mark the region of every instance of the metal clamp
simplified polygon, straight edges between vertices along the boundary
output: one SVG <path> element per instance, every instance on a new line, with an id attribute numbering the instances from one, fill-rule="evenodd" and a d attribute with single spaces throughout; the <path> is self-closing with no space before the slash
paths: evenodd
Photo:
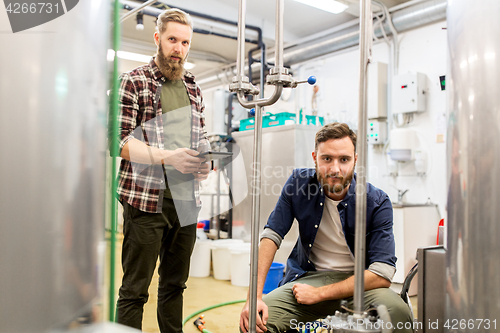
<path id="1" fill-rule="evenodd" d="M 249 78 L 245 76 L 237 76 L 233 77 L 233 81 L 234 82 L 229 85 L 229 90 L 232 92 L 241 92 L 245 94 L 256 95 L 258 95 L 260 91 L 258 87 L 254 86 L 253 84 L 249 82 Z"/>

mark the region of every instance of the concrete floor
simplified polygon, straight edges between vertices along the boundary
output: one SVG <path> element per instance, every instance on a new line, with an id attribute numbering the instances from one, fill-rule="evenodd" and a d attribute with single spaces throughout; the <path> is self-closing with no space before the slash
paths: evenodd
<path id="1" fill-rule="evenodd" d="M 187 283 L 187 288 L 184 293 L 184 297 L 183 318 L 201 310 L 218 304 L 246 299 L 248 288 L 234 286 L 228 281 L 215 280 L 213 277 L 201 278 L 190 277 Z M 238 303 L 215 308 L 204 312 L 203 311 L 206 329 L 213 333 L 225 332 L 232 332 L 237 333 L 239 325 L 239 315 L 244 303 Z M 143 332 L 154 333 L 159 332 L 156 315 L 156 293 L 154 290 L 157 283 L 157 276 L 150 287 L 150 299 L 145 308 L 143 327 Z M 193 324 L 194 320 L 200 315 L 198 315 L 187 321 L 184 327 L 184 333 L 193 333 L 200 332 Z"/>
<path id="2" fill-rule="evenodd" d="M 212 276 L 201 278 L 190 277 L 187 282 L 187 288 L 184 293 L 183 319 L 188 316 L 207 307 L 213 306 L 218 304 L 246 299 L 248 288 L 244 287 L 233 286 L 229 281 L 216 280 Z M 237 303 L 208 310 L 204 312 L 205 326 L 208 331 L 215 333 L 239 333 L 239 316 L 244 303 Z M 158 274 L 155 272 L 149 291 L 150 295 L 149 300 L 144 309 L 143 331 L 149 333 L 159 333 L 159 329 L 157 324 L 156 311 Z M 116 249 L 116 267 L 115 284 L 116 296 L 120 286 L 122 274 L 120 259 L 121 255 L 121 237 L 118 237 Z M 189 320 L 184 327 L 184 333 L 196 333 L 200 332 L 193 323 L 197 316 Z M 103 318 L 108 318 L 107 293 L 105 293 L 103 301 Z M 417 296 L 412 296 L 411 300 L 415 317 L 417 317 Z M 109 273 L 105 272 L 105 276 L 109 278 Z M 397 291 L 399 286 L 392 288 Z"/>

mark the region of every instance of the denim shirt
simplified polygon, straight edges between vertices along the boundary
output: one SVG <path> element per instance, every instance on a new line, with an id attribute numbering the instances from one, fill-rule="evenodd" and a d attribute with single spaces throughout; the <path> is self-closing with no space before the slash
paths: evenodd
<path id="1" fill-rule="evenodd" d="M 325 203 L 325 196 L 316 175 L 316 170 L 303 168 L 294 170 L 284 186 L 278 201 L 266 224 L 265 228 L 270 228 L 284 238 L 292 226 L 294 219 L 298 220 L 299 232 L 299 237 L 287 261 L 287 267 L 285 276 L 279 284 L 282 285 L 298 278 L 307 272 L 316 270 L 309 258 L 322 217 Z M 391 201 L 385 192 L 367 183 L 366 245 L 366 269 L 374 262 L 384 263 L 395 267 L 396 260 L 395 253 L 395 245 L 393 233 L 393 213 Z M 355 202 L 356 174 L 351 182 L 348 192 L 345 197 L 337 206 L 343 230 L 348 247 L 354 256 L 355 222 Z"/>

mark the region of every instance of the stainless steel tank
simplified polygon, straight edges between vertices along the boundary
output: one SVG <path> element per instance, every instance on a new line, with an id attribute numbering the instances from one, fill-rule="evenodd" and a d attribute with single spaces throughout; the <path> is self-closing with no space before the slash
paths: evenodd
<path id="1" fill-rule="evenodd" d="M 13 34 L 4 8 L 0 10 L 0 112 L 0 332 L 39 332 L 64 329 L 80 317 L 87 317 L 92 311 L 92 305 L 101 293 L 102 265 L 98 249 L 103 240 L 104 226 L 104 210 L 107 98 L 106 94 L 108 71 L 106 57 L 109 32 L 110 2 L 98 0 L 66 1 L 67 12 L 52 21 L 18 33 Z"/>
<path id="2" fill-rule="evenodd" d="M 447 25 L 449 42 L 450 70 L 446 88 L 449 92 L 448 161 L 449 191 L 448 203 L 447 272 L 447 298 L 446 319 L 448 323 L 447 331 L 479 332 L 500 331 L 500 140 L 500 21 L 498 17 L 500 10 L 500 0 L 448 0 Z"/>

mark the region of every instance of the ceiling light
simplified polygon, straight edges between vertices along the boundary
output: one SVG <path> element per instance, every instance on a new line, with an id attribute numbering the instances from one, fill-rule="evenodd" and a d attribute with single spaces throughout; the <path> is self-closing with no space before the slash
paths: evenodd
<path id="1" fill-rule="evenodd" d="M 145 63 L 149 63 L 151 56 L 135 53 L 123 51 L 118 51 L 117 54 L 118 58 L 140 62 Z M 114 59 L 114 52 L 112 49 L 108 49 L 108 53 L 107 57 L 108 61 L 113 61 Z"/>
<path id="2" fill-rule="evenodd" d="M 186 70 L 190 70 L 193 69 L 196 65 L 196 64 L 188 62 L 186 62 L 184 63 L 184 67 Z"/>
<path id="3" fill-rule="evenodd" d="M 338 14 L 346 10 L 349 6 L 340 2 L 333 0 L 295 0 L 295 1 L 326 11 L 331 13 Z"/>
<path id="4" fill-rule="evenodd" d="M 142 31 L 143 29 L 144 31 L 143 17 L 143 13 L 141 12 L 139 12 L 136 17 L 136 23 L 137 21 L 136 30 Z"/>

